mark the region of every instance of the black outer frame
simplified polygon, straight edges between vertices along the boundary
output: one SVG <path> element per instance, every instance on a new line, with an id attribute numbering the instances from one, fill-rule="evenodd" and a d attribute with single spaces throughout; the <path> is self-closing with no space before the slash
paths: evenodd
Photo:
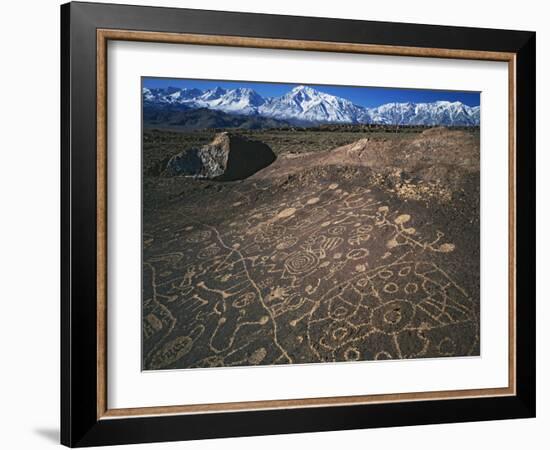
<path id="1" fill-rule="evenodd" d="M 61 443 L 72 447 L 306 432 L 534 417 L 536 408 L 535 387 L 535 33 L 531 32 L 257 14 L 73 2 L 61 6 L 61 318 Z M 96 181 L 96 32 L 97 28 L 238 36 L 488 51 L 516 53 L 516 216 L 517 261 L 516 308 L 516 374 L 517 392 L 515 396 L 305 408 L 224 413 L 97 419 L 97 392 Z"/>

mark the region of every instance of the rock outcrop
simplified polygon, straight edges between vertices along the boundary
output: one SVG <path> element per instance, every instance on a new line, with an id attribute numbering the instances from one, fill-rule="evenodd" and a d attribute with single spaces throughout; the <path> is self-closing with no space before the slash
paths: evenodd
<path id="1" fill-rule="evenodd" d="M 468 173 L 479 172 L 479 139 L 474 133 L 443 128 L 434 128 L 397 139 L 393 138 L 364 138 L 352 143 L 329 150 L 295 154 L 287 153 L 279 156 L 276 163 L 257 174 L 254 178 L 273 178 L 287 176 L 315 167 L 338 166 L 355 167 L 360 166 L 370 168 L 377 172 L 385 175 L 398 171 L 413 173 L 427 180 L 434 178 L 444 178 L 450 169 Z"/>
<path id="2" fill-rule="evenodd" d="M 263 143 L 258 141 L 249 140 L 242 137 L 224 132 L 216 135 L 212 142 L 203 146 L 186 149 L 170 158 L 163 173 L 166 176 L 185 176 L 222 181 L 231 181 L 245 179 L 260 170 L 270 165 L 277 158 L 270 147 Z"/>

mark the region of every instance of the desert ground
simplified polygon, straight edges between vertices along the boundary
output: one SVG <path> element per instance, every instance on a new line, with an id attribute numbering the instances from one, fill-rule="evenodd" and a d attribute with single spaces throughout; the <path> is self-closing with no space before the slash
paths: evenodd
<path id="1" fill-rule="evenodd" d="M 274 161 L 243 179 L 228 180 L 179 176 L 166 170 L 175 155 L 212 143 L 221 130 L 183 132 L 145 128 L 143 141 L 143 366 L 145 370 L 277 364 L 294 364 L 479 355 L 479 129 L 416 128 L 395 130 L 342 127 L 320 129 L 229 130 L 223 139 L 237 139 L 254 149 L 256 145 L 274 152 Z"/>

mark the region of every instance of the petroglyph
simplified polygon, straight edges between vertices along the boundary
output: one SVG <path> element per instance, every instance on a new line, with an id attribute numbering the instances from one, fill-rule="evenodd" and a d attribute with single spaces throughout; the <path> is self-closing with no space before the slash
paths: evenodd
<path id="1" fill-rule="evenodd" d="M 144 130 L 142 269 L 142 365 L 145 370 L 356 361 L 479 355 L 479 286 L 479 135 L 478 131 L 434 129 L 422 132 L 380 133 L 292 130 L 246 130 L 251 140 L 266 142 L 277 156 L 276 160 L 250 177 L 233 182 L 160 176 L 153 167 L 190 145 L 198 148 L 210 141 L 216 132 L 178 133 Z"/>
<path id="2" fill-rule="evenodd" d="M 473 233 L 470 240 L 457 238 L 465 226 L 461 218 L 449 220 L 448 210 L 442 210 L 436 216 L 424 203 L 394 198 L 359 171 L 345 177 L 329 172 L 322 176 L 305 172 L 300 180 L 248 180 L 232 183 L 216 183 L 194 180 L 170 181 L 181 184 L 173 197 L 160 206 L 156 203 L 144 207 L 143 262 L 143 365 L 145 369 L 158 369 L 352 361 L 474 355 L 479 354 L 479 273 L 470 257 L 470 249 L 479 245 L 479 236 Z M 190 189 L 190 183 L 202 183 L 202 191 Z"/>

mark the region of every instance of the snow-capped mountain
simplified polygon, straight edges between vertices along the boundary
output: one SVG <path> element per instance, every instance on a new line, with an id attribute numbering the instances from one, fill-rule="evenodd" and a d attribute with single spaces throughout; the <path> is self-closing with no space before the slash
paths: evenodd
<path id="1" fill-rule="evenodd" d="M 158 89 L 143 88 L 143 96 L 144 102 L 155 103 L 174 104 L 178 104 L 190 101 L 203 95 L 203 90 L 195 89 L 169 87 L 165 89 Z"/>
<path id="2" fill-rule="evenodd" d="M 143 88 L 143 102 L 150 105 L 180 105 L 190 108 L 206 108 L 241 115 L 252 115 L 303 123 L 349 123 L 405 125 L 428 125 L 467 126 L 480 125 L 480 106 L 471 107 L 459 102 L 438 101 L 430 103 L 390 103 L 371 108 L 356 105 L 346 99 L 328 94 L 306 86 L 298 86 L 280 97 L 264 98 L 251 88 L 224 89 L 219 87 L 202 91 L 198 89 L 177 88 L 155 89 Z"/>
<path id="3" fill-rule="evenodd" d="M 265 103 L 265 99 L 255 91 L 248 88 L 241 88 L 228 90 L 218 89 L 215 93 L 207 91 L 207 93 L 199 98 L 199 104 L 203 101 L 203 106 L 208 108 L 221 110 L 225 112 L 234 113 L 245 115 L 258 114 L 258 108 Z"/>
<path id="4" fill-rule="evenodd" d="M 353 104 L 348 100 L 318 91 L 310 87 L 302 86 L 297 86 L 286 94 L 280 97 L 271 99 L 267 102 L 259 109 L 259 113 L 266 116 L 285 120 L 292 119 L 304 121 L 327 123 L 335 122 L 338 123 L 357 123 L 358 119 L 362 112 L 362 108 Z"/>
<path id="5" fill-rule="evenodd" d="M 459 102 L 438 101 L 430 103 L 388 103 L 375 108 L 368 109 L 368 118 L 371 123 L 415 125 L 464 125 L 468 126 L 479 125 L 479 106 L 475 107 L 470 107 Z M 359 120 L 370 122 L 363 117 Z"/>

